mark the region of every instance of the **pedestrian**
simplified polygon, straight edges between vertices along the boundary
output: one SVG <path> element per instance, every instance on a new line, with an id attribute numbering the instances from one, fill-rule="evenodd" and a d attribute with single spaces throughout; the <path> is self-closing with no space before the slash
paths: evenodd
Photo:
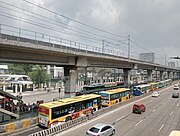
<path id="1" fill-rule="evenodd" d="M 18 115 L 20 111 L 20 107 L 18 106 L 17 106 L 17 111 Z"/>
<path id="2" fill-rule="evenodd" d="M 21 99 L 22 99 L 22 94 L 20 92 L 18 97 Z"/>

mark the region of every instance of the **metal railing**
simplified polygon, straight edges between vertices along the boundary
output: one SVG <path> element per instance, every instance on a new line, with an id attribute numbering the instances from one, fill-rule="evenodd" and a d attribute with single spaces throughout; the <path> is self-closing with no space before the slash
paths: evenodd
<path id="1" fill-rule="evenodd" d="M 17 37 L 21 39 L 22 40 L 23 38 L 27 40 L 23 42 L 27 42 L 37 44 L 41 44 L 47 46 L 55 47 L 56 48 L 60 48 L 68 50 L 69 49 L 73 49 L 74 52 L 82 52 L 88 54 L 95 54 L 100 55 L 104 57 L 105 56 L 116 57 L 121 58 L 128 59 L 128 52 L 126 51 L 121 50 L 117 48 L 109 49 L 105 49 L 101 46 L 103 45 L 97 45 L 95 46 L 74 41 L 62 38 L 60 36 L 56 35 L 56 36 L 41 32 L 39 32 L 17 27 L 4 24 L 0 24 L 0 34 L 5 34 L 11 36 Z M 151 64 L 159 64 L 164 65 L 163 63 L 163 59 L 162 61 L 159 61 L 155 60 L 155 63 L 152 63 L 148 61 L 143 60 L 139 58 L 139 54 L 130 50 L 130 59 L 133 60 L 144 62 Z"/>
<path id="2" fill-rule="evenodd" d="M 105 49 L 103 51 L 100 44 L 100 47 L 96 46 L 94 46 L 82 43 L 69 40 L 55 36 L 43 33 L 30 30 L 25 29 L 12 26 L 3 24 L 0 24 L 0 32 L 1 34 L 5 34 L 18 37 L 21 38 L 25 38 L 33 40 L 34 42 L 35 43 L 43 42 L 56 45 L 56 46 L 59 45 L 61 46 L 74 48 L 78 50 L 83 50 L 87 52 L 88 51 L 90 51 L 103 54 L 126 57 L 128 56 L 125 53 L 117 51 L 112 49 L 113 50 Z M 34 41 L 39 41 L 37 42 Z"/>

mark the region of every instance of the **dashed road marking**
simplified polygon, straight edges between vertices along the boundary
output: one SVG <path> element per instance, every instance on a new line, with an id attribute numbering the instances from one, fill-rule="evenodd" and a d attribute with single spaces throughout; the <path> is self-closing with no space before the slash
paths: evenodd
<path id="1" fill-rule="evenodd" d="M 143 120 L 141 120 L 136 124 L 135 125 L 135 126 L 139 125 Z"/>
<path id="2" fill-rule="evenodd" d="M 155 108 L 154 110 L 151 112 L 155 112 Z"/>
<path id="3" fill-rule="evenodd" d="M 164 126 L 164 124 L 163 124 L 158 131 L 159 133 L 161 130 Z"/>
<path id="4" fill-rule="evenodd" d="M 123 116 L 117 119 L 116 118 L 116 122 L 117 122 L 125 117 L 126 116 Z"/>
<path id="5" fill-rule="evenodd" d="M 173 113 L 173 110 L 170 114 L 170 117 Z"/>
<path id="6" fill-rule="evenodd" d="M 179 102 L 178 104 L 175 106 L 179 106 Z"/>
<path id="7" fill-rule="evenodd" d="M 151 103 L 153 100 L 148 101 Z"/>

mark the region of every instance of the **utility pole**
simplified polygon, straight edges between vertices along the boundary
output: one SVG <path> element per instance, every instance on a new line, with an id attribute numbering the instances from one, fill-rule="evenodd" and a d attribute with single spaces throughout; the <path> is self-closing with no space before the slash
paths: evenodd
<path id="1" fill-rule="evenodd" d="M 126 37 L 128 41 L 128 58 L 130 61 L 130 35 L 126 36 Z"/>
<path id="2" fill-rule="evenodd" d="M 166 54 L 165 57 L 165 66 L 167 66 Z"/>
<path id="3" fill-rule="evenodd" d="M 102 40 L 102 54 L 104 52 L 105 40 Z"/>

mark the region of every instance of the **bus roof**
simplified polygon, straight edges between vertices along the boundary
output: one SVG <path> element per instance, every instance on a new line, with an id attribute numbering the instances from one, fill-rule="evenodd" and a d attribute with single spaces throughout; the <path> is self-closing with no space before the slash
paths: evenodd
<path id="1" fill-rule="evenodd" d="M 141 84 L 143 85 L 133 86 L 136 87 L 146 87 L 151 85 L 149 84 Z"/>
<path id="2" fill-rule="evenodd" d="M 159 84 L 157 82 L 154 82 L 150 83 L 154 85 L 155 84 Z"/>
<path id="3" fill-rule="evenodd" d="M 180 131 L 177 131 L 175 130 L 171 132 L 169 136 L 180 136 Z"/>
<path id="4" fill-rule="evenodd" d="M 57 107 L 65 105 L 74 103 L 79 102 L 85 100 L 96 98 L 101 97 L 100 95 L 94 94 L 85 94 L 87 95 L 82 95 L 70 98 L 66 98 L 58 100 L 59 101 L 54 101 L 40 104 L 40 106 L 45 107 L 50 109 L 51 108 Z"/>
<path id="5" fill-rule="evenodd" d="M 130 90 L 129 88 L 117 88 L 119 89 L 115 89 L 99 92 L 102 93 L 113 94 L 121 92 L 131 91 Z"/>
<path id="6" fill-rule="evenodd" d="M 82 87 L 101 87 L 105 85 L 102 84 L 93 84 L 84 86 Z"/>

